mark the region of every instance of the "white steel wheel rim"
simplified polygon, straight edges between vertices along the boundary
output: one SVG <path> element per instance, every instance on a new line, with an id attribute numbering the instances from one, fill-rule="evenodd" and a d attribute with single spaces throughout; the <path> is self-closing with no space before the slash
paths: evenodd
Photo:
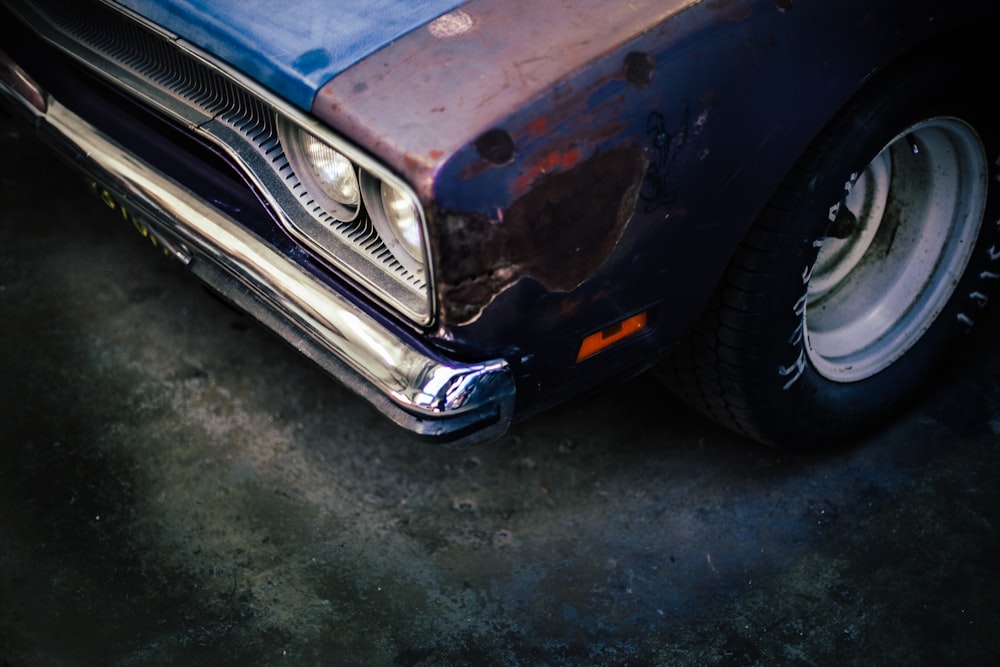
<path id="1" fill-rule="evenodd" d="M 907 353 L 931 326 L 952 296 L 972 253 L 982 221 L 987 189 L 987 156 L 975 129 L 960 119 L 944 117 L 922 121 L 895 137 L 849 185 L 850 190 L 842 203 L 857 219 L 856 229 L 845 238 L 825 238 L 809 279 L 804 316 L 807 355 L 814 368 L 823 376 L 837 382 L 856 382 L 876 375 Z"/>

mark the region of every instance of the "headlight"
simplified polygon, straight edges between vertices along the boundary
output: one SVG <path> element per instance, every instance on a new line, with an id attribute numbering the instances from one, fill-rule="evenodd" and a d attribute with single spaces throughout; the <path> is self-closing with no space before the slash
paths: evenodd
<path id="1" fill-rule="evenodd" d="M 384 180 L 380 180 L 366 172 L 361 173 L 361 186 L 366 209 L 377 231 L 388 249 L 402 265 L 411 271 L 418 273 L 422 272 L 424 263 L 423 235 L 420 211 L 417 204 L 410 195 Z"/>
<path id="2" fill-rule="evenodd" d="M 351 160 L 318 138 L 288 123 L 282 123 L 280 129 L 283 144 L 292 167 L 310 196 L 316 199 L 316 204 L 337 220 L 348 222 L 356 218 L 360 209 L 360 189 L 356 169 Z"/>
<path id="3" fill-rule="evenodd" d="M 358 182 L 353 165 L 349 159 L 325 144 L 310 135 L 305 135 L 303 143 L 314 175 L 324 191 L 336 201 L 347 206 L 356 208 L 360 198 Z"/>
<path id="4" fill-rule="evenodd" d="M 408 318 L 423 325 L 432 321 L 433 299 L 426 258 L 428 254 L 424 214 L 417 196 L 406 183 L 365 153 L 331 131 L 315 123 L 277 116 L 277 143 L 268 135 L 259 147 L 277 179 L 265 191 L 272 191 L 279 223 L 307 250 L 346 273 L 348 277 L 372 293 L 386 300 Z"/>

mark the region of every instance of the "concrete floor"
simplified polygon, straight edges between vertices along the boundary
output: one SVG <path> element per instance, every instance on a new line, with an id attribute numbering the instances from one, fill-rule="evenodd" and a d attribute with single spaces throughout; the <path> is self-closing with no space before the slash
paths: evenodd
<path id="1" fill-rule="evenodd" d="M 930 395 L 882 433 L 823 456 L 788 455 L 743 442 L 669 401 L 648 377 L 614 387 L 521 425 L 495 444 L 457 452 L 412 441 L 270 334 L 209 296 L 196 280 L 101 207 L 68 170 L 42 153 L 20 125 L 0 119 L 0 378 L 0 665 L 710 665 L 986 665 L 1000 661 L 1000 537 L 1000 354 L 996 316 L 972 337 Z"/>

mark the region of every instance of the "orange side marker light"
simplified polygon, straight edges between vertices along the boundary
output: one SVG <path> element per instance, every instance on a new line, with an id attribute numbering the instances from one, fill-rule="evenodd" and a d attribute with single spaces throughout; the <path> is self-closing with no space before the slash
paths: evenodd
<path id="1" fill-rule="evenodd" d="M 609 347 L 622 340 L 638 333 L 647 327 L 649 318 L 648 311 L 643 311 L 592 334 L 583 339 L 577 357 L 577 363 Z"/>

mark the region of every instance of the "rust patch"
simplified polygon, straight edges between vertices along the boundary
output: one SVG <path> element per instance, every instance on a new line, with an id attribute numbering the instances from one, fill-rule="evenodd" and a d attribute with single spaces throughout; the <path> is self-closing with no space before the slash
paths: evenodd
<path id="1" fill-rule="evenodd" d="M 655 65 L 653 60 L 648 54 L 636 52 L 631 52 L 626 56 L 624 65 L 625 75 L 627 82 L 640 88 L 648 86 L 652 81 L 653 72 Z"/>
<path id="2" fill-rule="evenodd" d="M 742 0 L 708 0 L 705 6 L 716 15 L 718 22 L 739 22 L 750 18 L 753 14 L 753 9 L 750 3 L 743 3 Z"/>
<path id="3" fill-rule="evenodd" d="M 540 137 L 547 132 L 548 121 L 546 117 L 542 116 L 531 123 L 527 129 L 526 138 L 535 138 Z"/>
<path id="4" fill-rule="evenodd" d="M 571 147 L 548 154 L 536 162 L 526 167 L 516 180 L 519 191 L 526 191 L 540 178 L 553 171 L 569 171 L 579 163 L 582 157 L 581 150 L 575 146 Z"/>
<path id="5" fill-rule="evenodd" d="M 459 325 L 473 321 L 498 294 L 522 278 L 533 278 L 550 291 L 569 292 L 595 274 L 608 258 L 636 208 L 639 191 L 648 163 L 639 147 L 622 147 L 594 155 L 567 171 L 545 175 L 537 180 L 534 187 L 494 220 L 484 216 L 447 212 L 440 213 L 441 229 L 437 246 L 439 288 L 446 320 Z"/>
<path id="6" fill-rule="evenodd" d="M 486 132 L 479 137 L 475 143 L 476 150 L 483 159 L 493 164 L 502 165 L 510 163 L 514 157 L 515 147 L 513 139 L 507 131 L 500 129 L 494 129 Z"/>

